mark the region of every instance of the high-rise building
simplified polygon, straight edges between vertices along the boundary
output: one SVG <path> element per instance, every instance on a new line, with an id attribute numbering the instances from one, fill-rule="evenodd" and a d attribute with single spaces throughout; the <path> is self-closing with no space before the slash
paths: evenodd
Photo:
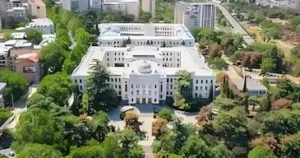
<path id="1" fill-rule="evenodd" d="M 142 0 L 142 10 L 145 12 L 150 12 L 153 18 L 155 15 L 155 0 Z"/>
<path id="2" fill-rule="evenodd" d="M 89 8 L 89 0 L 61 0 L 61 4 L 62 8 L 63 8 L 70 11 L 72 10 L 75 11 L 84 12 L 88 10 Z"/>
<path id="3" fill-rule="evenodd" d="M 216 10 L 217 10 L 215 5 L 216 4 L 204 2 L 206 3 L 194 3 L 178 2 L 176 5 L 174 13 L 174 22 L 180 24 L 184 24 L 188 29 L 199 28 L 212 28 L 215 26 L 216 20 Z"/>

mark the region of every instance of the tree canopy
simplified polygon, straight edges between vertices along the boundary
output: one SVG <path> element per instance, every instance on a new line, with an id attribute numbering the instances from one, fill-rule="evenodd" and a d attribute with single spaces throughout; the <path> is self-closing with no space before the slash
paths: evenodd
<path id="1" fill-rule="evenodd" d="M 42 33 L 41 31 L 33 30 L 28 30 L 27 29 L 26 34 L 28 41 L 29 41 L 36 45 L 40 44 L 43 39 L 42 37 Z"/>

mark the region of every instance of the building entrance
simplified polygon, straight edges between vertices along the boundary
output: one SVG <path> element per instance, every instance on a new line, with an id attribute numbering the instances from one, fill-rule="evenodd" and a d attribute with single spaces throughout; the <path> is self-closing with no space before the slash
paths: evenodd
<path id="1" fill-rule="evenodd" d="M 143 104 L 146 104 L 146 98 L 143 98 L 142 101 Z"/>

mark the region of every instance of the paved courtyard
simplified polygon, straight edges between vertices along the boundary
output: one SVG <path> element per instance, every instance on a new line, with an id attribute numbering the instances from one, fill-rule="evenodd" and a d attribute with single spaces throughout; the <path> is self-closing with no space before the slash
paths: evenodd
<path id="1" fill-rule="evenodd" d="M 152 137 L 152 123 L 154 120 L 153 116 L 154 114 L 154 107 L 158 113 L 158 111 L 163 108 L 167 108 L 171 110 L 178 117 L 182 118 L 183 122 L 186 123 L 190 123 L 194 124 L 196 123 L 196 119 L 195 118 L 198 114 L 198 112 L 194 112 L 192 113 L 188 112 L 184 112 L 176 110 L 173 109 L 167 106 L 160 105 L 146 104 L 137 104 L 139 105 L 134 106 L 138 108 L 140 112 L 139 121 L 144 123 L 140 126 L 140 129 L 146 133 L 146 138 L 148 135 L 148 139 L 142 140 L 139 143 L 143 148 L 145 152 L 145 157 L 154 157 L 152 153 L 152 144 L 155 138 L 156 137 Z M 120 111 L 121 107 L 115 109 L 108 113 L 110 120 L 111 120 L 109 124 L 113 125 L 118 129 L 123 130 L 125 126 L 125 121 L 121 120 L 120 119 Z"/>

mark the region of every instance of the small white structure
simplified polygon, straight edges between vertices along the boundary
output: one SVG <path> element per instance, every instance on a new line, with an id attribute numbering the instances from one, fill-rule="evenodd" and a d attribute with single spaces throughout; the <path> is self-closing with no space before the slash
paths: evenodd
<path id="1" fill-rule="evenodd" d="M 174 16 L 174 22 L 180 24 L 184 24 L 188 29 L 201 28 L 214 28 L 214 27 L 216 23 L 216 12 L 217 8 L 214 3 L 207 2 L 199 3 L 195 3 L 177 2 L 175 7 Z"/>
<path id="2" fill-rule="evenodd" d="M 13 47 L 9 46 L 6 46 L 5 43 L 0 43 L 0 69 L 8 66 L 8 54 L 9 50 Z"/>
<path id="3" fill-rule="evenodd" d="M 252 79 L 247 77 L 247 82 L 246 80 L 247 84 L 246 86 L 247 90 L 247 94 L 251 96 L 261 96 L 266 94 L 267 92 L 267 88 L 259 81 L 261 80 Z M 243 90 L 244 84 L 244 79 L 238 78 L 233 78 L 232 80 L 231 78 L 231 83 L 235 84 L 238 90 L 241 91 Z"/>
<path id="4" fill-rule="evenodd" d="M 42 32 L 44 34 L 54 34 L 54 25 L 51 19 L 47 18 L 41 18 L 37 19 L 32 19 L 32 22 L 28 23 L 25 27 L 25 29 L 29 29 L 38 30 Z"/>

